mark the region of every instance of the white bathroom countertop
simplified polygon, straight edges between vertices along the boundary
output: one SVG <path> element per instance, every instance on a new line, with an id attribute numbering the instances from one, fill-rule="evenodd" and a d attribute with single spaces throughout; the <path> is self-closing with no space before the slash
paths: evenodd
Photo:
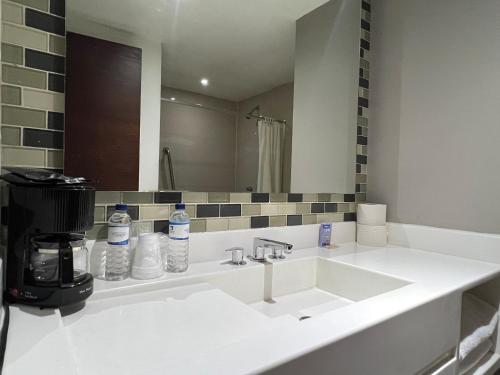
<path id="1" fill-rule="evenodd" d="M 402 247 L 370 248 L 351 243 L 340 245 L 335 251 L 315 248 L 294 251 L 288 258 L 293 259 L 317 256 L 410 281 L 408 285 L 308 319 L 298 323 L 296 319 L 270 319 L 206 282 L 205 276 L 238 269 L 241 288 L 248 282 L 241 271 L 264 266 L 250 262 L 245 266 L 237 267 L 217 261 L 191 264 L 187 274 L 169 275 L 154 281 L 127 280 L 120 282 L 95 281 L 95 292 L 82 311 L 62 318 L 59 310 L 42 310 L 11 305 L 10 325 L 3 374 L 8 375 L 22 375 L 33 372 L 52 375 L 145 374 L 215 374 L 220 375 L 255 374 L 289 361 L 318 348 L 329 344 L 442 296 L 465 290 L 500 274 L 500 265 Z M 120 314 L 126 306 L 128 314 Z"/>

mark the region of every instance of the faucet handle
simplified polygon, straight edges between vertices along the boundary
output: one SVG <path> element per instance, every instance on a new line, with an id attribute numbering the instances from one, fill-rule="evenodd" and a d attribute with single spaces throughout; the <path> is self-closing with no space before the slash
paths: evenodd
<path id="1" fill-rule="evenodd" d="M 234 247 L 224 250 L 227 252 L 231 252 L 231 263 L 237 265 L 243 265 L 247 262 L 244 261 L 244 249 L 241 247 Z"/>
<path id="2" fill-rule="evenodd" d="M 283 248 L 275 246 L 272 246 L 272 253 L 270 256 L 270 258 L 275 259 L 284 259 L 285 257 L 283 254 L 285 250 Z"/>

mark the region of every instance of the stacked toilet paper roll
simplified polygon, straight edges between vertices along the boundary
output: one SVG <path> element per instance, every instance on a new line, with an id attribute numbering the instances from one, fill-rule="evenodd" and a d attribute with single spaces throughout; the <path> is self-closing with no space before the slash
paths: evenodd
<path id="1" fill-rule="evenodd" d="M 386 205 L 382 204 L 359 204 L 357 212 L 357 242 L 360 244 L 370 246 L 387 246 L 387 241 L 386 210 Z"/>

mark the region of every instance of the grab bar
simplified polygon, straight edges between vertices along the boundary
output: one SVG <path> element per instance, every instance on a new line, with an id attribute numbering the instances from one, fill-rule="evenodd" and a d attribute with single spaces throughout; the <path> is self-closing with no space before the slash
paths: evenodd
<path id="1" fill-rule="evenodd" d="M 168 163 L 170 178 L 172 191 L 176 189 L 175 185 L 175 181 L 173 167 L 172 161 L 171 152 L 169 147 L 164 147 L 163 150 L 164 154 L 166 154 Z"/>

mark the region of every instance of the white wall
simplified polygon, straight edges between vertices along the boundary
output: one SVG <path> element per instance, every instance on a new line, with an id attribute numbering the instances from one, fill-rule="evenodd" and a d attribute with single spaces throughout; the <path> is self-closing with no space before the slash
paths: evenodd
<path id="1" fill-rule="evenodd" d="M 497 197 L 500 186 L 500 154 L 498 150 L 500 143 L 500 76 L 498 72 L 500 65 L 500 2 L 496 0 L 419 0 L 373 0 L 372 5 L 372 44 L 374 53 L 371 74 L 371 116 L 369 134 L 368 201 L 388 203 L 388 216 L 391 221 L 495 233 L 500 233 L 500 202 Z"/>
<path id="2" fill-rule="evenodd" d="M 136 47 L 142 49 L 141 92 L 140 134 L 139 191 L 158 191 L 159 148 L 160 114 L 161 80 L 161 40 L 151 41 L 144 37 L 83 19 L 74 15 L 68 14 L 67 21 L 67 30 L 73 32 Z"/>
<path id="3" fill-rule="evenodd" d="M 295 72 L 294 109 L 294 131 L 292 143 L 292 159 L 291 192 L 326 192 L 353 193 L 355 189 L 356 136 L 358 84 L 359 70 L 360 4 L 359 0 L 332 0 L 297 21 Z"/>

